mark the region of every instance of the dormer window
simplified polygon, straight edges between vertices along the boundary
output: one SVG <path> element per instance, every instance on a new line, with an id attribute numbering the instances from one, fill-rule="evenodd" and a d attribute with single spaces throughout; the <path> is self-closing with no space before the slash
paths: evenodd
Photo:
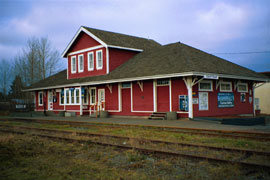
<path id="1" fill-rule="evenodd" d="M 98 50 L 100 51 L 96 51 L 96 66 L 97 70 L 102 69 L 103 63 L 102 50 Z"/>
<path id="2" fill-rule="evenodd" d="M 83 72 L 84 70 L 84 60 L 83 55 L 79 55 L 78 58 L 79 72 Z"/>
<path id="3" fill-rule="evenodd" d="M 88 55 L 88 71 L 90 71 L 94 70 L 94 53 L 93 52 L 89 52 Z"/>
<path id="4" fill-rule="evenodd" d="M 76 73 L 76 56 L 72 56 L 71 59 L 71 73 Z"/>

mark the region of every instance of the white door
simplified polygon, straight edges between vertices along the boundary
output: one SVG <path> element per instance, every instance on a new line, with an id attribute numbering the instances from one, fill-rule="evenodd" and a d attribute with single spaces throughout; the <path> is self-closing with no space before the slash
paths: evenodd
<path id="1" fill-rule="evenodd" d="M 48 110 L 53 110 L 53 93 L 52 92 L 48 92 Z"/>
<path id="2" fill-rule="evenodd" d="M 101 110 L 105 110 L 105 104 L 101 104 L 104 102 L 105 102 L 105 89 L 98 89 L 98 104 L 100 109 L 101 107 Z"/>

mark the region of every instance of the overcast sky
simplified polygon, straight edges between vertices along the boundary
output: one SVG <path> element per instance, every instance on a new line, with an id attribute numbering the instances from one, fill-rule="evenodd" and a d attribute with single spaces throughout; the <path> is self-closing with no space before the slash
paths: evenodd
<path id="1" fill-rule="evenodd" d="M 130 1 L 126 0 L 38 0 L 0 0 L 0 59 L 12 60 L 16 54 L 25 46 L 27 39 L 32 36 L 41 37 L 47 36 L 51 41 L 53 45 L 61 54 L 81 25 L 116 32 L 153 39 L 162 44 L 181 42 L 224 58 L 228 60 L 256 71 L 270 71 L 270 0 L 134 0 Z M 219 53 L 230 53 L 228 54 L 217 54 Z M 65 58 L 62 63 L 66 63 Z"/>

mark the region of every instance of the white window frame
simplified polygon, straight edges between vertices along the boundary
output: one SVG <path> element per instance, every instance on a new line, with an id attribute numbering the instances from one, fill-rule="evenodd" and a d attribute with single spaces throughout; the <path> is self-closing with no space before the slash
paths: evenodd
<path id="1" fill-rule="evenodd" d="M 131 82 L 122 82 L 121 84 L 121 88 L 124 89 L 131 88 Z M 123 87 L 123 84 L 129 84 L 129 87 Z"/>
<path id="2" fill-rule="evenodd" d="M 157 86 L 169 86 L 170 82 L 170 80 L 168 79 L 158 79 L 157 81 Z M 168 84 L 158 84 L 158 82 L 160 82 L 161 81 L 168 81 Z"/>
<path id="3" fill-rule="evenodd" d="M 89 98 L 88 93 L 89 95 L 88 89 L 85 89 L 85 93 L 83 98 L 82 99 L 83 105 L 88 105 L 89 104 L 88 101 L 89 103 Z M 83 101 L 86 99 L 86 102 Z"/>
<path id="4" fill-rule="evenodd" d="M 98 101 L 99 103 L 104 102 L 105 102 L 105 90 L 103 87 L 102 89 L 98 89 Z M 102 102 L 101 100 L 101 95 L 100 97 L 102 90 L 103 91 L 103 95 L 104 95 Z"/>
<path id="5" fill-rule="evenodd" d="M 71 72 L 72 74 L 76 73 L 77 66 L 76 63 L 76 56 L 71 56 Z M 73 68 L 73 57 L 75 60 L 75 71 Z"/>
<path id="6" fill-rule="evenodd" d="M 200 82 L 199 81 L 198 87 L 199 85 L 199 91 L 213 91 L 213 82 L 210 80 L 204 80 Z M 211 87 L 211 89 L 201 89 L 200 86 L 201 83 L 210 83 Z"/>
<path id="7" fill-rule="evenodd" d="M 93 71 L 94 69 L 94 52 L 90 52 L 87 54 L 88 60 L 88 71 Z M 91 53 L 92 57 L 92 69 L 90 66 L 90 60 L 89 56 Z"/>
<path id="8" fill-rule="evenodd" d="M 64 103 L 67 105 L 71 104 L 71 99 L 70 96 L 71 98 L 70 94 L 70 90 L 69 89 L 65 89 L 64 94 Z M 69 103 L 67 103 L 67 93 L 65 92 L 68 92 L 69 98 L 68 97 Z"/>
<path id="9" fill-rule="evenodd" d="M 84 55 L 82 54 L 78 56 L 78 72 L 83 72 L 84 70 Z M 81 61 L 80 57 L 82 57 L 82 69 L 79 68 L 81 68 L 80 65 L 80 59 Z"/>
<path id="10" fill-rule="evenodd" d="M 96 100 L 97 96 L 97 92 L 95 87 L 91 88 L 89 88 L 90 93 L 88 94 L 90 94 L 89 99 L 90 97 L 90 105 L 94 105 L 96 103 L 97 99 Z M 92 102 L 92 97 L 91 90 L 95 90 L 95 102 Z"/>
<path id="11" fill-rule="evenodd" d="M 247 93 L 248 91 L 248 83 L 238 83 L 237 87 L 237 91 L 240 92 Z M 239 85 L 243 85 L 246 86 L 246 91 L 243 91 L 239 90 Z"/>
<path id="12" fill-rule="evenodd" d="M 80 92 L 81 94 L 80 88 L 75 88 L 74 91 L 74 104 L 80 104 L 81 99 L 80 98 Z M 77 94 L 76 93 L 78 90 L 78 96 L 79 100 L 77 103 Z"/>
<path id="13" fill-rule="evenodd" d="M 101 70 L 103 67 L 103 55 L 102 50 L 98 50 L 97 52 L 96 50 L 96 68 L 97 70 Z M 99 61 L 98 54 L 101 53 L 101 65 L 99 68 L 99 64 L 98 61 Z"/>
<path id="14" fill-rule="evenodd" d="M 64 100 L 62 104 L 61 101 L 61 90 L 59 93 L 59 105 L 64 105 L 65 103 L 65 89 L 64 91 L 64 98 L 63 96 Z"/>
<path id="15" fill-rule="evenodd" d="M 221 82 L 220 85 L 220 92 L 232 92 L 232 82 Z M 230 89 L 229 90 L 223 89 L 222 88 L 222 84 L 227 84 L 225 85 L 229 84 L 230 85 Z"/>
<path id="16" fill-rule="evenodd" d="M 43 105 L 44 98 L 43 97 L 43 92 L 39 92 L 38 95 L 38 105 L 41 106 Z M 40 103 L 40 93 L 42 96 L 42 103 Z"/>

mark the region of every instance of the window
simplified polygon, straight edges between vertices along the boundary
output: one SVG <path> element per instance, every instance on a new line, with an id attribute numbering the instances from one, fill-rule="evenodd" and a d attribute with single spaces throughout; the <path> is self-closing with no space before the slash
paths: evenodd
<path id="1" fill-rule="evenodd" d="M 74 89 L 72 89 L 71 92 L 71 104 L 74 104 L 75 102 Z"/>
<path id="2" fill-rule="evenodd" d="M 100 69 L 102 69 L 103 63 L 102 50 L 100 50 L 96 52 L 96 62 L 97 60 L 96 65 L 97 67 L 95 68 Z"/>
<path id="3" fill-rule="evenodd" d="M 88 55 L 88 71 L 90 71 L 94 69 L 94 56 L 93 52 L 89 52 Z"/>
<path id="4" fill-rule="evenodd" d="M 81 90 L 77 89 L 75 91 L 76 98 L 76 102 L 74 103 L 79 104 L 80 102 L 80 91 Z"/>
<path id="5" fill-rule="evenodd" d="M 122 84 L 122 88 L 130 88 L 131 87 L 131 83 L 129 82 L 125 82 L 123 83 Z"/>
<path id="6" fill-rule="evenodd" d="M 78 61 L 79 68 L 79 72 L 83 72 L 84 70 L 84 57 L 83 59 L 84 56 L 83 55 L 79 55 L 78 58 L 79 63 Z"/>
<path id="7" fill-rule="evenodd" d="M 98 89 L 98 102 L 105 102 L 105 89 Z"/>
<path id="8" fill-rule="evenodd" d="M 72 56 L 71 59 L 71 73 L 76 73 L 76 56 Z"/>
<path id="9" fill-rule="evenodd" d="M 59 97 L 60 101 L 60 105 L 63 105 L 64 103 L 64 90 L 62 89 L 60 94 L 59 92 L 59 96 L 61 97 Z"/>
<path id="10" fill-rule="evenodd" d="M 238 92 L 248 92 L 248 84 L 246 83 L 239 83 L 238 86 Z"/>
<path id="11" fill-rule="evenodd" d="M 66 104 L 69 104 L 70 103 L 70 99 L 69 96 L 70 98 L 69 94 L 69 90 L 67 89 L 65 90 L 66 98 Z"/>
<path id="12" fill-rule="evenodd" d="M 169 84 L 169 80 L 167 79 L 158 79 L 157 82 L 157 86 L 168 86 Z"/>
<path id="13" fill-rule="evenodd" d="M 83 104 L 86 105 L 88 104 L 88 93 L 86 89 L 84 92 L 83 100 Z"/>
<path id="14" fill-rule="evenodd" d="M 199 91 L 212 91 L 212 81 L 201 81 L 203 82 L 199 82 Z"/>
<path id="15" fill-rule="evenodd" d="M 38 100 L 38 103 L 40 106 L 43 105 L 43 92 L 39 92 L 38 98 L 39 96 Z"/>
<path id="16" fill-rule="evenodd" d="M 220 87 L 220 91 L 223 92 L 231 92 L 232 90 L 232 83 L 230 82 L 221 82 Z"/>
<path id="17" fill-rule="evenodd" d="M 92 105 L 96 103 L 96 90 L 97 89 L 93 88 L 91 89 L 90 90 L 90 104 Z"/>

